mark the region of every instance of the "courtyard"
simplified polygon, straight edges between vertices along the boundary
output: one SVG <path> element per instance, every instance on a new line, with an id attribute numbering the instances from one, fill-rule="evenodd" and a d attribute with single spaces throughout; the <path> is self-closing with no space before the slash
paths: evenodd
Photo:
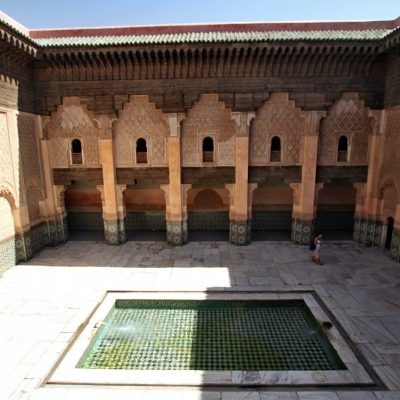
<path id="1" fill-rule="evenodd" d="M 111 247 L 99 241 L 70 241 L 53 248 L 46 248 L 28 262 L 17 265 L 4 273 L 0 280 L 0 398 L 6 400 L 134 399 L 197 399 L 300 400 L 323 399 L 334 400 L 361 399 L 365 400 L 400 399 L 400 273 L 399 264 L 377 248 L 368 248 L 351 241 L 338 241 L 324 242 L 322 250 L 323 266 L 312 264 L 308 248 L 288 242 L 258 241 L 244 247 L 237 247 L 224 242 L 193 242 L 181 247 L 172 247 L 165 243 L 156 241 L 128 242 L 120 246 Z M 57 362 L 93 311 L 108 291 L 175 292 L 259 292 L 266 293 L 315 292 L 353 344 L 356 352 L 367 362 L 365 367 L 378 383 L 372 388 L 352 387 L 346 388 L 317 386 L 291 387 L 275 382 L 268 386 L 257 386 L 254 373 L 245 377 L 237 387 L 159 386 L 62 385 L 46 383 Z"/>

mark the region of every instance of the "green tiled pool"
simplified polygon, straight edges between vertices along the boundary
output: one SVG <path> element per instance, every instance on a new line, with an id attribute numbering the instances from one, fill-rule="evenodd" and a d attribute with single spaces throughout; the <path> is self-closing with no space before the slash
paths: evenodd
<path id="1" fill-rule="evenodd" d="M 273 371 L 342 370 L 346 369 L 303 300 L 274 301 L 200 300 L 117 300 L 79 361 L 77 368 L 104 369 L 152 370 Z"/>

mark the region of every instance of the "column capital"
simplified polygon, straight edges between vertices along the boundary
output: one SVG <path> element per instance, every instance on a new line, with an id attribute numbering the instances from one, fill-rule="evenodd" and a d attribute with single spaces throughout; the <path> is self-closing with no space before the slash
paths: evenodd
<path id="1" fill-rule="evenodd" d="M 180 137 L 180 125 L 182 121 L 185 117 L 185 113 L 168 113 L 168 122 L 170 130 L 170 136 L 173 137 Z"/>
<path id="2" fill-rule="evenodd" d="M 102 115 L 97 115 L 94 119 L 94 120 L 98 127 L 99 131 L 99 135 L 100 139 L 112 139 L 112 126 L 113 124 L 117 119 L 115 115 L 111 115 L 106 114 Z"/>
<path id="3" fill-rule="evenodd" d="M 253 112 L 232 112 L 232 118 L 235 120 L 236 124 L 239 129 L 239 136 L 249 136 L 249 130 L 251 122 L 251 120 L 255 117 L 255 113 Z"/>
<path id="4" fill-rule="evenodd" d="M 372 135 L 380 136 L 384 134 L 385 122 L 385 110 L 370 110 L 368 111 L 368 115 L 372 120 Z"/>
<path id="5" fill-rule="evenodd" d="M 307 122 L 306 135 L 311 136 L 318 136 L 319 134 L 319 130 L 321 119 L 325 117 L 326 113 L 326 111 L 303 111 L 306 116 Z"/>

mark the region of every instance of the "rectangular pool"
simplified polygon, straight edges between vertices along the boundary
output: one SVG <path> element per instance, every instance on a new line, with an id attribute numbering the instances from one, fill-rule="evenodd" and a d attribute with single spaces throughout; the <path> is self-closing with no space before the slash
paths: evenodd
<path id="1" fill-rule="evenodd" d="M 282 301 L 198 300 L 117 300 L 76 367 L 83 368 L 127 369 L 144 370 L 246 370 L 250 371 L 271 370 L 342 370 L 346 369 L 321 328 L 302 300 Z"/>
<path id="2" fill-rule="evenodd" d="M 82 331 L 77 333 L 47 381 L 48 384 L 81 384 L 116 385 L 255 386 L 373 386 L 375 383 L 317 300 L 315 294 L 309 292 L 297 293 L 284 292 L 280 293 L 235 293 L 222 292 L 109 292 L 86 322 Z"/>

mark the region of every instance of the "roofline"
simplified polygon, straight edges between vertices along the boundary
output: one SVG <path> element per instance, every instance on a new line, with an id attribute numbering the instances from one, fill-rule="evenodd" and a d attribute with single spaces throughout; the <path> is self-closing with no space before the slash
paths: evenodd
<path id="1" fill-rule="evenodd" d="M 393 29 L 400 26 L 400 16 L 396 19 L 391 20 L 369 21 L 316 21 L 276 22 L 257 22 L 223 23 L 177 24 L 144 25 L 130 26 L 91 27 L 83 28 L 35 29 L 29 31 L 30 38 L 37 39 L 72 37 L 111 36 L 144 35 L 172 34 L 202 32 L 222 32 L 277 31 L 314 31 L 337 30 L 364 30 Z"/>
<path id="2" fill-rule="evenodd" d="M 2 11 L 0 9 L 0 21 L 4 22 L 17 32 L 21 33 L 26 36 L 29 37 L 30 30 L 26 27 L 18 22 L 8 15 Z"/>

